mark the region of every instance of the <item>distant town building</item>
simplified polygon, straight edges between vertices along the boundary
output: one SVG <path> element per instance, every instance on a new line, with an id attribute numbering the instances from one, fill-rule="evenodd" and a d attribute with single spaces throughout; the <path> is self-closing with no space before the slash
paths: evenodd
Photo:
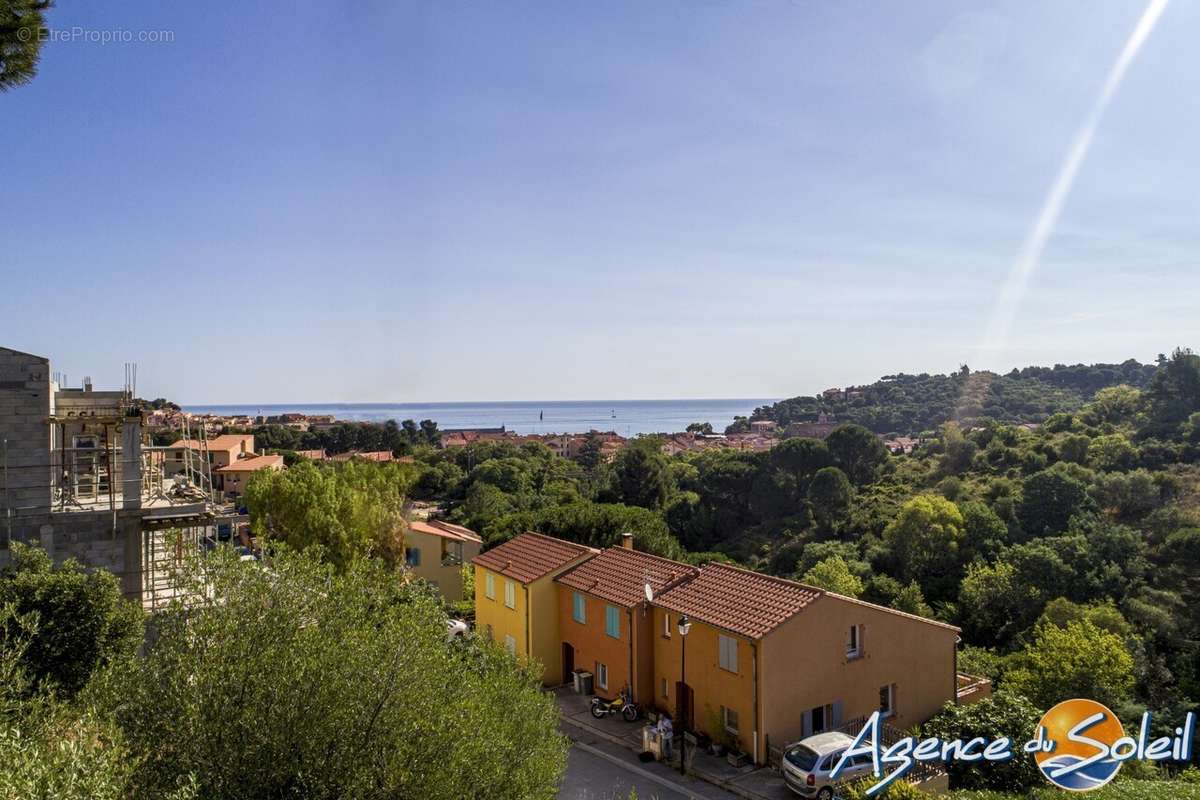
<path id="1" fill-rule="evenodd" d="M 426 520 L 414 520 L 408 523 L 404 536 L 405 562 L 407 570 L 437 587 L 447 601 L 454 602 L 464 599 L 463 567 L 479 554 L 483 540 L 474 532 L 464 527 L 437 520 Z"/>

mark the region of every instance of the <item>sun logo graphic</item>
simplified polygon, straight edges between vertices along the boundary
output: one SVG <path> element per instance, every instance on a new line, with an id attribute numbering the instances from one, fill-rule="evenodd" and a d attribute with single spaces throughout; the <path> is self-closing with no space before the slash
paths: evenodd
<path id="1" fill-rule="evenodd" d="M 1103 704 L 1088 699 L 1072 699 L 1060 703 L 1045 713 L 1039 725 L 1038 740 L 1042 745 L 1035 754 L 1035 760 L 1041 772 L 1052 784 L 1068 791 L 1085 792 L 1097 789 L 1112 781 L 1128 754 L 1120 753 L 1122 741 L 1137 745 L 1126 734 L 1116 715 Z"/>

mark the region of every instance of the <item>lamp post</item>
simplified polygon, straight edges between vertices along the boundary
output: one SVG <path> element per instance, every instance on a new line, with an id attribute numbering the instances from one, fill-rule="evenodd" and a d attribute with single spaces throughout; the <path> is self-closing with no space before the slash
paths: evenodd
<path id="1" fill-rule="evenodd" d="M 688 721 L 690 714 L 690 703 L 687 695 L 686 672 L 686 637 L 690 630 L 691 622 L 685 614 L 678 619 L 677 629 L 681 639 L 681 676 L 679 696 L 681 714 L 680 727 L 680 775 L 686 775 L 686 755 L 685 751 Z"/>

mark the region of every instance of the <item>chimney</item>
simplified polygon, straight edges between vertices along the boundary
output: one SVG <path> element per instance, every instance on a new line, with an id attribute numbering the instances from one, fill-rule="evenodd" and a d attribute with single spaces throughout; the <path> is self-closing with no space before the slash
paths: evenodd
<path id="1" fill-rule="evenodd" d="M 634 535 L 629 532 L 621 533 L 621 547 L 632 550 L 633 548 L 633 543 Z"/>

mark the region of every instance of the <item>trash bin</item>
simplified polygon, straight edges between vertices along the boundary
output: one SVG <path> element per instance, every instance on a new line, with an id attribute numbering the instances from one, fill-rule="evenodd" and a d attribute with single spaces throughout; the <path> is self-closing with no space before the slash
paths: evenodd
<path id="1" fill-rule="evenodd" d="M 580 694 L 589 695 L 593 694 L 594 682 L 594 677 L 592 673 L 587 671 L 582 671 L 578 673 L 580 689 Z"/>
<path id="2" fill-rule="evenodd" d="M 582 693 L 581 689 L 580 674 L 581 671 L 576 669 L 571 672 L 573 691 L 578 694 Z"/>

